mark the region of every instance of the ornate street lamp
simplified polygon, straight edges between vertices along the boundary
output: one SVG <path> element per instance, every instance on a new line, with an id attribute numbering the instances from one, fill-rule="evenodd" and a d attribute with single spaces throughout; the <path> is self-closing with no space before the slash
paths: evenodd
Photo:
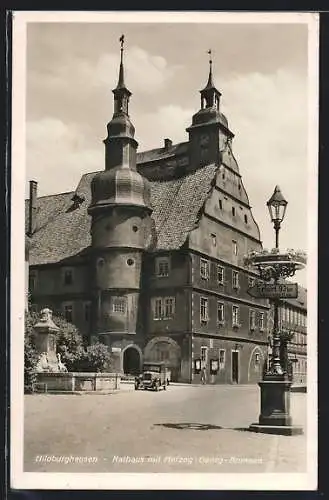
<path id="1" fill-rule="evenodd" d="M 265 432 L 283 434 L 294 434 L 301 433 L 303 429 L 292 425 L 292 419 L 290 413 L 290 394 L 291 382 L 288 371 L 287 354 L 287 344 L 289 339 L 284 332 L 280 332 L 279 319 L 279 306 L 281 298 L 296 298 L 298 293 L 298 287 L 297 283 L 286 282 L 285 278 L 294 276 L 295 272 L 306 265 L 306 253 L 292 250 L 280 253 L 279 246 L 279 232 L 284 219 L 288 202 L 284 198 L 279 187 L 276 186 L 273 194 L 267 203 L 271 219 L 273 223 L 275 232 L 275 248 L 271 250 L 252 251 L 244 259 L 246 265 L 257 269 L 261 280 L 257 286 L 250 289 L 249 293 L 255 297 L 273 299 L 273 309 L 272 354 L 269 365 L 263 374 L 262 380 L 259 384 L 261 391 L 261 410 L 258 423 L 250 425 L 250 430 L 258 432 Z M 284 363 L 282 367 L 281 357 Z"/>
<path id="2" fill-rule="evenodd" d="M 284 198 L 278 185 L 277 185 L 271 197 L 267 203 L 271 219 L 273 223 L 275 232 L 275 248 L 279 250 L 279 232 L 285 215 L 288 202 Z M 273 337 L 273 345 L 272 360 L 269 373 L 272 374 L 282 374 L 283 370 L 280 359 L 280 342 L 279 319 L 279 309 L 280 299 L 274 299 L 274 314 Z M 276 284 L 280 276 L 280 272 L 274 274 L 274 283 Z"/>
<path id="3" fill-rule="evenodd" d="M 288 203 L 283 196 L 280 189 L 278 185 L 275 188 L 274 192 L 269 200 L 268 199 L 267 205 L 270 215 L 272 223 L 273 221 L 276 237 L 275 248 L 279 248 L 279 231 L 282 223 L 285 216 L 286 208 Z"/>

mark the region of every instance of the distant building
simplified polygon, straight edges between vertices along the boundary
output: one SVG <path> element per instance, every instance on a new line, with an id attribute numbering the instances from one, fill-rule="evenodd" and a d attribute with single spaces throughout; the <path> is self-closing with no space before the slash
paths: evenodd
<path id="1" fill-rule="evenodd" d="M 26 201 L 26 230 L 31 242 L 29 282 L 32 304 L 38 308 L 46 306 L 63 313 L 67 320 L 75 323 L 88 343 L 98 339 L 107 344 L 115 357 L 117 369 L 132 374 L 139 370 L 144 360 L 164 360 L 171 371 L 172 380 L 200 383 L 201 368 L 206 367 L 207 383 L 253 383 L 259 380 L 268 349 L 268 301 L 249 297 L 247 290 L 258 276 L 242 265 L 245 253 L 262 248 L 258 226 L 252 215 L 250 204 L 232 148 L 233 133 L 220 109 L 221 94 L 214 85 L 211 60 L 207 84 L 201 92 L 201 108 L 193 115 L 187 142 L 176 144 L 165 138 L 163 147 L 138 153 L 134 127 L 129 116 L 128 107 L 131 94 L 124 82 L 122 50 L 118 84 L 114 91 L 114 114 L 107 126 L 107 137 L 105 141 L 105 170 L 83 175 L 74 192 L 37 197 L 37 182 L 31 181 L 30 199 Z"/>
<path id="2" fill-rule="evenodd" d="M 280 310 L 281 327 L 283 330 L 287 330 L 293 334 L 292 340 L 288 345 L 288 354 L 291 361 L 292 359 L 293 377 L 294 382 L 299 383 L 306 383 L 307 365 L 307 290 L 299 286 L 297 299 L 291 299 L 283 301 Z"/>

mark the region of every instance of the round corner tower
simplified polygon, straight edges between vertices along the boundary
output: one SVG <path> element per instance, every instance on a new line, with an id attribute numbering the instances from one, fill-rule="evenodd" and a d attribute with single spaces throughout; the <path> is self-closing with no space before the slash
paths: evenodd
<path id="1" fill-rule="evenodd" d="M 136 152 L 138 144 L 134 137 L 135 130 L 128 113 L 129 100 L 131 93 L 126 87 L 124 81 L 123 52 L 123 36 L 121 40 L 121 58 L 118 83 L 114 91 L 114 114 L 107 126 L 107 137 L 104 141 L 105 147 L 105 170 L 96 174 L 92 181 L 91 188 L 92 199 L 88 211 L 92 218 L 91 228 L 92 244 L 93 288 L 95 292 L 93 306 L 93 334 L 104 335 L 104 341 L 110 346 L 115 342 L 122 346 L 126 343 L 122 341 L 126 336 L 138 333 L 140 292 L 143 254 L 146 246 L 149 219 L 151 211 L 149 182 L 136 171 Z"/>

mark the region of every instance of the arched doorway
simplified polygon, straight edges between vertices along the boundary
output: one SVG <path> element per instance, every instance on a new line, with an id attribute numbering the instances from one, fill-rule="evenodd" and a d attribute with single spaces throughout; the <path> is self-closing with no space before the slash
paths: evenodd
<path id="1" fill-rule="evenodd" d="M 135 375 L 137 375 L 140 371 L 141 360 L 139 351 L 135 348 L 135 347 L 131 346 L 125 349 L 123 353 L 123 370 L 124 374 Z"/>
<path id="2" fill-rule="evenodd" d="M 161 361 L 165 363 L 170 372 L 171 381 L 178 381 L 180 377 L 181 361 L 181 350 L 177 342 L 169 337 L 160 337 L 152 339 L 145 347 L 144 356 L 145 360 L 150 361 Z"/>

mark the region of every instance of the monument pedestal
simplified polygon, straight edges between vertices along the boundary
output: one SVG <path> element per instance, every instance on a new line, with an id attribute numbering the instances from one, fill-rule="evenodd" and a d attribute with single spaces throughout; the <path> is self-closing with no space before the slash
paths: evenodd
<path id="1" fill-rule="evenodd" d="M 286 375 L 272 374 L 274 375 L 265 375 L 263 380 L 259 384 L 261 392 L 261 412 L 259 416 L 259 422 L 250 425 L 249 430 L 257 432 L 286 435 L 294 435 L 303 433 L 302 427 L 293 425 L 290 413 L 290 393 L 292 382 L 287 379 Z"/>

